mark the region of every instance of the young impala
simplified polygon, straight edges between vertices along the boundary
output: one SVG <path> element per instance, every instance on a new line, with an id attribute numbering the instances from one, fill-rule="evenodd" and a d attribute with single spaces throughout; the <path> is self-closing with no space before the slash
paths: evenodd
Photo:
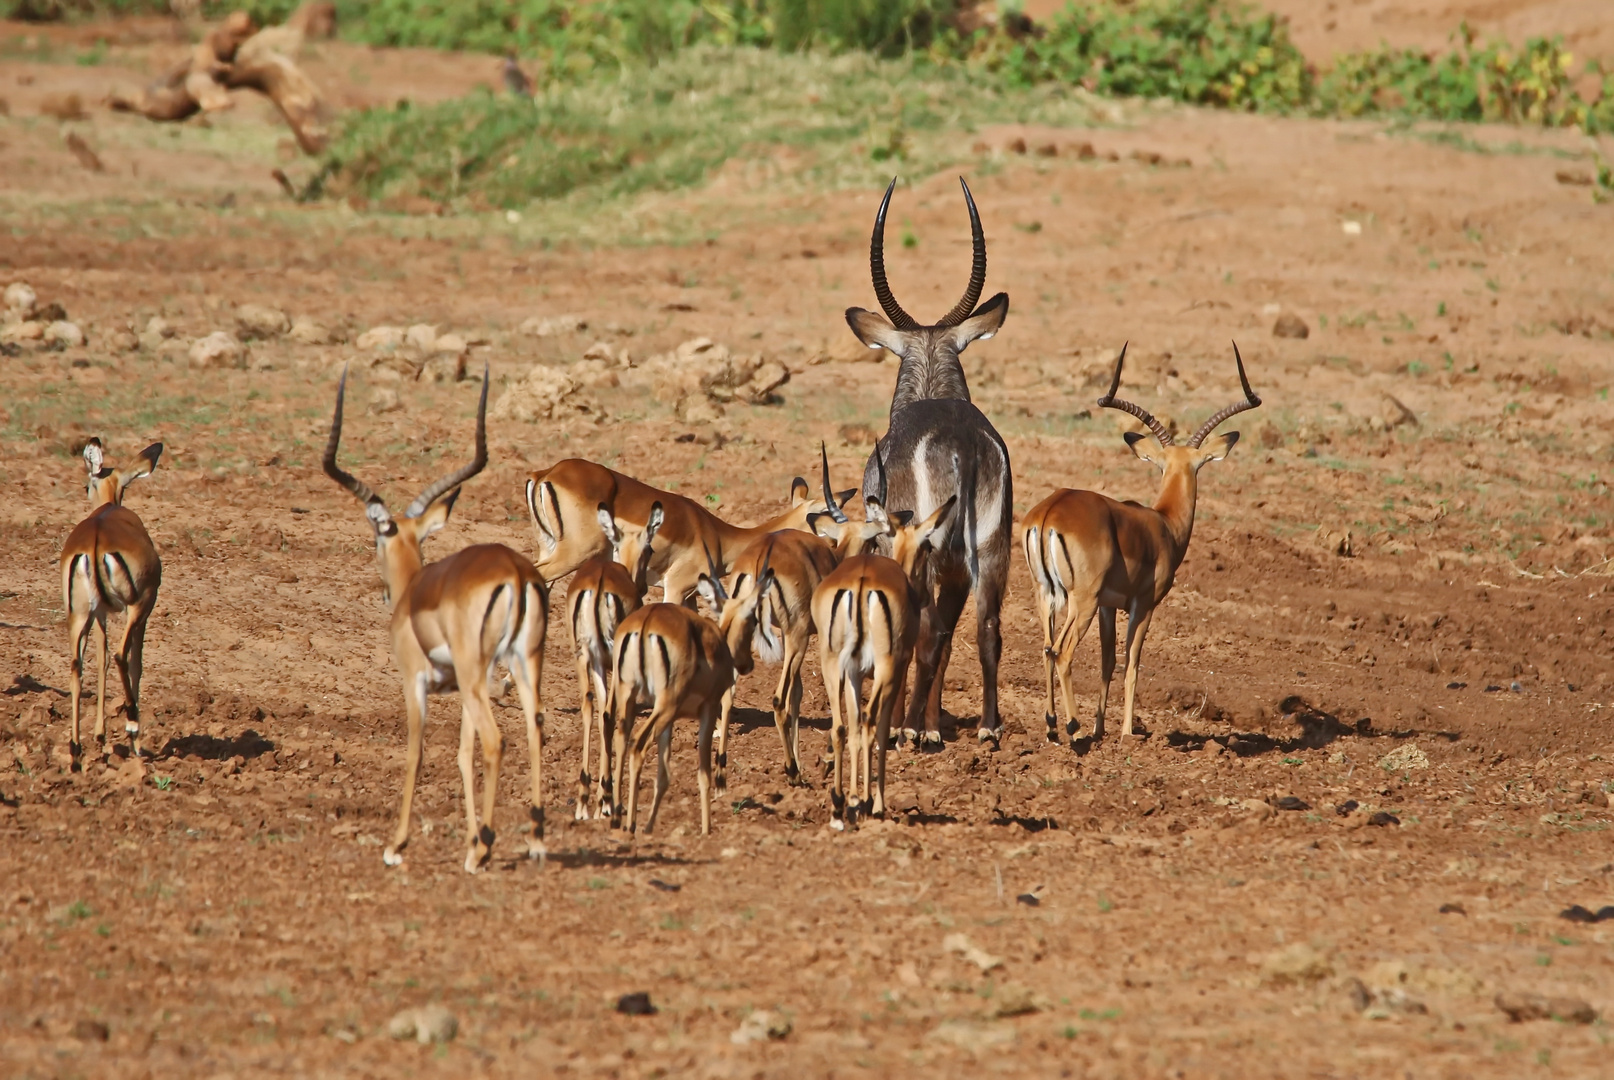
<path id="1" fill-rule="evenodd" d="M 892 557 L 870 554 L 847 557 L 817 586 L 812 599 L 812 614 L 819 633 L 821 669 L 832 710 L 831 741 L 834 765 L 832 826 L 840 829 L 853 822 L 863 806 L 874 816 L 883 815 L 886 753 L 892 713 L 901 707 L 908 665 L 920 630 L 919 620 L 929 598 L 922 588 L 926 557 L 945 541 L 959 499 L 952 495 L 917 525 L 909 512 L 887 512 L 883 505 L 883 471 L 880 467 L 878 494 L 865 495 L 866 516 L 891 543 Z M 863 680 L 872 680 L 865 704 L 860 705 Z M 851 778 L 844 773 L 850 735 Z"/>
<path id="2" fill-rule="evenodd" d="M 325 473 L 362 503 L 373 534 L 385 598 L 390 607 L 393 654 L 403 678 L 408 739 L 403 796 L 398 825 L 382 856 L 387 865 L 399 865 L 408 839 L 412 802 L 422 757 L 423 728 L 429 694 L 460 691 L 462 716 L 458 761 L 464 791 L 468 848 L 464 869 L 474 873 L 488 862 L 494 838 L 493 817 L 504 739 L 493 713 L 488 687 L 496 663 L 507 667 L 517 688 L 525 718 L 531 765 L 529 857 L 542 857 L 544 828 L 541 776 L 544 719 L 540 691 L 548 602 L 546 587 L 529 560 L 497 543 L 475 545 L 426 565 L 421 544 L 445 524 L 464 483 L 487 465 L 485 420 L 488 379 L 486 369 L 478 411 L 473 462 L 427 487 L 397 519 L 379 496 L 335 463 L 342 427 L 346 373 L 344 369 L 323 464 Z M 473 753 L 477 739 L 481 744 L 484 770 L 481 820 L 475 805 Z"/>
<path id="3" fill-rule="evenodd" d="M 634 560 L 632 572 L 614 558 L 620 555 L 625 532 L 603 502 L 598 508 L 598 520 L 613 557 L 594 557 L 578 567 L 567 592 L 567 614 L 575 649 L 579 683 L 582 736 L 582 764 L 578 780 L 575 815 L 578 821 L 589 818 L 590 787 L 594 786 L 594 814 L 608 817 L 611 805 L 604 787 L 609 781 L 609 740 L 606 732 L 605 705 L 612 673 L 612 645 L 620 622 L 641 606 L 647 583 L 650 544 L 663 519 L 659 504 L 653 507 L 637 544 L 640 555 Z M 600 741 L 598 774 L 592 781 L 587 770 L 591 735 L 597 726 Z"/>
<path id="4" fill-rule="evenodd" d="M 71 652 L 70 685 L 72 715 L 70 745 L 72 769 L 79 770 L 82 751 L 80 740 L 81 684 L 84 653 L 91 628 L 99 630 L 99 682 L 95 738 L 104 743 L 108 640 L 107 619 L 110 612 L 127 612 L 125 628 L 115 656 L 125 697 L 125 727 L 132 757 L 139 757 L 139 700 L 145 632 L 161 579 L 161 562 L 141 519 L 121 504 L 129 483 L 152 473 L 164 447 L 156 442 L 142 451 L 134 465 L 120 471 L 105 467 L 102 443 L 93 437 L 83 450 L 93 511 L 71 531 L 59 556 L 65 607 L 68 613 Z"/>
<path id="5" fill-rule="evenodd" d="M 1076 649 L 1097 612 L 1100 627 L 1101 681 L 1093 738 L 1103 738 L 1107 698 L 1116 662 L 1116 611 L 1125 610 L 1128 616 L 1123 737 L 1132 734 L 1136 684 L 1143 645 L 1154 611 L 1168 593 L 1191 540 L 1197 497 L 1197 471 L 1207 463 L 1225 458 L 1240 436 L 1232 431 L 1206 441 L 1216 427 L 1235 414 L 1260 406 L 1261 400 L 1250 387 L 1236 344 L 1235 359 L 1244 399 L 1213 414 L 1182 447 L 1146 409 L 1117 398 L 1126 348 L 1119 355 L 1111 387 L 1097 405 L 1127 412 L 1145 423 L 1158 441 L 1158 450 L 1147 449 L 1147 436 L 1133 431 L 1123 436 L 1135 455 L 1163 470 L 1160 493 L 1152 508 L 1083 490 L 1058 490 L 1030 511 L 1024 522 L 1024 550 L 1036 588 L 1045 641 L 1048 738 L 1058 741 L 1053 685 L 1057 671 L 1067 718 L 1067 733 L 1074 735 L 1077 728 L 1070 686 L 1070 670 Z"/>
<path id="6" fill-rule="evenodd" d="M 731 656 L 715 624 L 688 608 L 671 602 L 643 606 L 622 621 L 614 643 L 615 669 L 609 704 L 613 735 L 612 790 L 619 804 L 613 825 L 635 833 L 638 787 L 644 755 L 652 742 L 658 744 L 658 768 L 647 832 L 652 831 L 669 782 L 668 763 L 673 722 L 681 716 L 698 719 L 698 769 L 702 835 L 710 834 L 711 743 L 722 700 L 733 684 L 734 672 Z M 650 704 L 649 716 L 635 731 L 634 722 L 641 702 Z M 627 767 L 626 808 L 622 807 L 624 761 Z"/>
<path id="7" fill-rule="evenodd" d="M 734 563 L 728 580 L 703 576 L 698 589 L 716 611 L 719 627 L 733 658 L 737 675 L 750 674 L 756 659 L 782 665 L 771 704 L 777 729 L 784 747 L 787 783 L 801 784 L 798 745 L 799 722 L 803 688 L 801 669 L 814 628 L 811 611 L 812 593 L 837 564 L 850 554 L 860 553 L 868 541 L 884 532 L 881 524 L 851 522 L 831 491 L 826 450 L 821 444 L 822 492 L 828 511 L 809 515 L 806 523 L 813 531 L 784 530 L 767 534 L 746 549 Z M 727 740 L 735 693 L 732 689 L 725 697 L 716 736 L 717 788 L 726 788 Z"/>
<path id="8" fill-rule="evenodd" d="M 731 525 L 685 496 L 660 490 L 595 463 L 572 458 L 528 476 L 525 498 L 539 539 L 539 570 L 550 583 L 578 568 L 585 560 L 609 553 L 609 546 L 594 523 L 599 505 L 606 505 L 619 523 L 642 530 L 654 505 L 662 505 L 664 515 L 649 566 L 650 584 L 661 583 L 668 603 L 691 600 L 699 578 L 714 562 L 725 574 L 736 557 L 758 538 L 780 529 L 804 529 L 807 515 L 825 508 L 809 497 L 806 481 L 798 477 L 791 484 L 791 508 L 762 524 L 750 528 Z M 631 566 L 637 553 L 627 551 L 623 556 Z M 842 494 L 842 503 L 856 492 L 849 491 Z"/>

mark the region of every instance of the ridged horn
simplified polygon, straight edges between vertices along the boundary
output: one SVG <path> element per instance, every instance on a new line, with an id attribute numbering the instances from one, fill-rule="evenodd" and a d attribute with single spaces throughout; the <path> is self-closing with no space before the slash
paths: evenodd
<path id="1" fill-rule="evenodd" d="M 384 505 L 383 500 L 361 481 L 339 467 L 336 463 L 336 456 L 339 445 L 343 421 L 345 386 L 348 370 L 345 365 L 339 384 L 331 431 L 323 459 L 323 470 L 332 479 L 366 505 Z"/>
<path id="2" fill-rule="evenodd" d="M 1237 344 L 1233 344 L 1240 383 L 1246 399 L 1230 405 L 1214 414 L 1201 425 L 1190 439 L 1188 445 L 1197 449 L 1204 439 L 1210 435 L 1216 427 L 1234 415 L 1260 406 L 1262 402 L 1259 396 L 1254 393 L 1248 381 Z"/>
<path id="3" fill-rule="evenodd" d="M 1111 385 L 1107 393 L 1096 402 L 1099 407 L 1116 409 L 1132 415 L 1147 425 L 1162 446 L 1173 446 L 1173 438 L 1170 432 L 1144 408 L 1135 404 L 1115 397 L 1120 384 L 1124 360 L 1129 343 L 1125 343 L 1119 354 Z"/>
<path id="4" fill-rule="evenodd" d="M 485 363 L 483 383 L 479 401 L 475 439 L 475 455 L 472 462 L 429 486 L 409 506 L 404 515 L 408 518 L 419 517 L 441 496 L 479 473 L 486 465 L 488 460 L 485 421 L 489 382 L 489 369 Z"/>
<path id="5" fill-rule="evenodd" d="M 870 245 L 870 262 L 871 276 L 876 297 L 895 328 L 905 330 L 920 329 L 920 324 L 905 312 L 893 295 L 887 280 L 883 257 L 883 242 L 886 218 L 890 202 L 897 180 L 894 176 L 884 195 L 878 211 Z"/>
<path id="6" fill-rule="evenodd" d="M 966 181 L 960 176 L 960 182 L 967 205 L 970 221 L 972 244 L 972 264 L 969 282 L 963 296 L 955 307 L 940 320 L 937 326 L 956 326 L 971 315 L 979 301 L 986 280 L 987 258 L 984 234 L 977 208 Z"/>
<path id="7" fill-rule="evenodd" d="M 848 518 L 838 505 L 831 487 L 827 457 L 827 451 L 825 445 L 821 440 L 822 493 L 829 513 L 833 521 L 839 524 L 847 523 Z"/>

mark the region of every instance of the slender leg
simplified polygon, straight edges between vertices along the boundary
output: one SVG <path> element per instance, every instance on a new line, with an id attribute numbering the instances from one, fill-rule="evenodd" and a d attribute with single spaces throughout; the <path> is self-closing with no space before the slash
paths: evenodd
<path id="1" fill-rule="evenodd" d="M 716 728 L 716 741 L 717 745 L 715 783 L 718 790 L 726 790 L 727 742 L 729 727 L 737 685 L 731 683 L 721 700 L 719 717 Z"/>
<path id="2" fill-rule="evenodd" d="M 789 662 L 790 671 L 786 705 L 787 723 L 786 745 L 787 761 L 787 779 L 793 784 L 802 786 L 806 783 L 801 774 L 799 750 L 799 734 L 803 692 L 802 668 L 807 648 L 804 640 L 793 654 Z"/>
<path id="3" fill-rule="evenodd" d="M 625 690 L 621 678 L 615 678 L 608 713 L 612 744 L 611 793 L 616 809 L 612 817 L 612 827 L 617 828 L 625 827 L 624 804 L 626 792 L 624 773 L 629 755 L 629 737 L 636 709 L 634 696 Z"/>
<path id="4" fill-rule="evenodd" d="M 799 780 L 799 766 L 794 755 L 790 718 L 790 702 L 794 687 L 792 680 L 793 671 L 799 671 L 799 651 L 794 635 L 787 635 L 784 642 L 784 653 L 780 667 L 778 679 L 771 703 L 776 727 L 784 750 L 787 783 L 794 785 Z"/>
<path id="5" fill-rule="evenodd" d="M 528 857 L 543 860 L 546 855 L 544 840 L 544 807 L 542 787 L 542 763 L 545 738 L 545 718 L 540 693 L 542 656 L 540 647 L 516 661 L 517 668 L 512 671 L 523 710 L 529 748 L 531 788 L 529 812 L 531 827 L 528 843 Z"/>
<path id="6" fill-rule="evenodd" d="M 94 620 L 94 632 L 99 645 L 97 652 L 98 668 L 97 717 L 94 734 L 98 742 L 104 746 L 106 735 L 106 684 L 109 661 L 109 635 L 106 615 L 103 609 Z M 125 639 L 127 637 L 133 614 L 132 610 L 125 622 Z M 123 649 L 120 647 L 118 659 L 121 673 L 123 658 Z M 127 702 L 127 687 L 125 678 L 125 690 Z"/>
<path id="7" fill-rule="evenodd" d="M 698 744 L 698 784 L 700 793 L 701 833 L 704 837 L 711 833 L 712 752 L 713 729 L 717 719 L 718 710 L 708 703 L 703 708 L 699 719 Z"/>
<path id="8" fill-rule="evenodd" d="M 1103 736 L 1108 697 L 1116 662 L 1116 608 L 1101 608 L 1098 613 L 1100 637 L 1101 684 L 1093 737 L 1100 740 Z M 1132 634 L 1132 626 L 1129 620 L 1129 642 Z"/>
<path id="9" fill-rule="evenodd" d="M 900 657 L 889 670 L 877 671 L 875 678 L 875 688 L 871 695 L 870 712 L 874 719 L 874 772 L 875 786 L 871 812 L 873 816 L 883 817 L 886 811 L 885 788 L 887 745 L 892 714 L 903 694 L 907 665 Z"/>
<path id="10" fill-rule="evenodd" d="M 670 716 L 660 730 L 659 736 L 656 740 L 657 754 L 657 771 L 654 784 L 652 805 L 646 830 L 647 834 L 653 832 L 659 813 L 659 809 L 670 786 L 669 764 L 672 734 L 672 720 Z"/>
<path id="11" fill-rule="evenodd" d="M 477 717 L 477 731 L 482 747 L 483 771 L 482 812 L 479 836 L 484 846 L 479 862 L 485 864 L 491 855 L 494 837 L 495 806 L 505 740 L 492 709 L 484 681 L 479 683 L 474 694 Z"/>
<path id="12" fill-rule="evenodd" d="M 88 603 L 76 608 L 69 602 L 69 635 L 71 648 L 70 681 L 71 710 L 70 751 L 72 771 L 80 771 L 82 748 L 80 737 L 83 659 L 91 628 L 95 622 L 88 610 Z"/>
<path id="13" fill-rule="evenodd" d="M 1152 618 L 1153 609 L 1140 610 L 1135 606 L 1129 613 L 1128 633 L 1126 647 L 1127 663 L 1125 679 L 1125 699 L 1122 736 L 1132 735 L 1136 686 L 1144 641 Z"/>
<path id="14" fill-rule="evenodd" d="M 934 663 L 939 644 L 936 640 L 936 604 L 928 604 L 921 610 L 914 662 L 915 670 L 912 700 L 908 702 L 904 725 L 899 737 L 899 742 L 907 741 L 917 750 L 920 745 L 920 732 L 924 727 L 924 716 L 934 672 Z"/>
<path id="15" fill-rule="evenodd" d="M 1056 669 L 1060 683 L 1062 697 L 1067 719 L 1066 730 L 1068 735 L 1074 736 L 1078 729 L 1071 683 L 1072 670 L 1077 649 L 1091 625 L 1097 607 L 1095 598 L 1084 598 L 1079 604 L 1066 604 L 1066 619 L 1055 639 Z M 1101 728 L 1095 735 L 1102 736 Z"/>
<path id="16" fill-rule="evenodd" d="M 399 819 L 391 842 L 383 851 L 383 862 L 390 867 L 403 863 L 401 852 L 408 840 L 413 799 L 422 758 L 423 744 L 423 723 L 427 709 L 426 679 L 423 674 L 412 679 L 406 676 L 405 689 L 407 740 L 403 793 Z"/>
<path id="17" fill-rule="evenodd" d="M 593 816 L 610 818 L 613 812 L 612 779 L 612 752 L 610 711 L 603 703 L 608 701 L 607 683 L 610 672 L 597 670 L 592 673 L 594 701 L 593 716 L 599 743 L 597 777 L 592 794 L 594 802 Z"/>
<path id="18" fill-rule="evenodd" d="M 837 665 L 837 658 L 829 644 L 829 635 L 826 631 L 821 638 L 821 669 L 832 711 L 831 722 L 830 745 L 833 767 L 833 779 L 831 787 L 832 815 L 831 825 L 835 828 L 844 828 L 845 790 L 843 782 L 843 760 L 845 751 L 846 735 L 842 714 L 844 695 L 841 684 L 842 678 Z"/>
<path id="19" fill-rule="evenodd" d="M 1007 553 L 994 561 L 990 573 L 985 565 L 981 569 L 981 578 L 976 594 L 977 644 L 982 673 L 983 696 L 982 717 L 978 732 L 978 740 L 996 743 L 1002 740 L 1003 726 L 998 703 L 998 671 L 1002 648 L 1001 625 L 1001 612 L 1008 567 Z"/>
<path id="20" fill-rule="evenodd" d="M 130 741 L 130 754 L 137 759 L 140 754 L 140 714 L 139 705 L 140 687 L 143 671 L 143 645 L 148 622 L 156 601 L 156 590 L 154 588 L 129 607 L 125 630 L 117 652 L 117 660 L 124 686 L 125 702 L 125 729 Z M 105 628 L 103 624 L 103 644 L 105 640 Z M 103 662 L 103 680 L 105 666 Z"/>
<path id="21" fill-rule="evenodd" d="M 928 658 L 921 656 L 922 667 L 915 673 L 915 708 L 922 699 L 925 703 L 925 744 L 938 748 L 942 743 L 939 725 L 946 670 L 950 661 L 953 634 L 969 594 L 969 583 L 966 579 L 961 581 L 947 581 L 939 584 L 935 603 L 931 609 L 934 614 L 932 652 Z M 920 680 L 925 678 L 929 677 L 922 690 Z"/>
<path id="22" fill-rule="evenodd" d="M 582 744 L 579 773 L 575 793 L 576 803 L 574 818 L 580 821 L 589 818 L 589 800 L 592 784 L 588 769 L 591 733 L 600 709 L 600 702 L 594 692 L 595 675 L 589 647 L 585 644 L 577 649 L 576 660 L 579 688 L 579 708 L 581 727 Z"/>
<path id="23" fill-rule="evenodd" d="M 842 686 L 845 697 L 843 704 L 848 748 L 849 776 L 847 780 L 846 821 L 848 825 L 854 824 L 863 804 L 861 780 L 863 771 L 865 733 L 860 699 L 862 676 L 860 672 L 854 672 L 843 679 Z"/>
<path id="24" fill-rule="evenodd" d="M 471 696 L 462 683 L 462 720 L 457 765 L 461 775 L 466 823 L 466 839 L 468 850 L 465 865 L 466 871 L 474 873 L 480 868 L 481 857 L 478 849 L 481 841 L 481 827 L 478 821 L 475 799 L 474 753 L 477 730 L 477 722 L 472 713 L 473 706 Z"/>

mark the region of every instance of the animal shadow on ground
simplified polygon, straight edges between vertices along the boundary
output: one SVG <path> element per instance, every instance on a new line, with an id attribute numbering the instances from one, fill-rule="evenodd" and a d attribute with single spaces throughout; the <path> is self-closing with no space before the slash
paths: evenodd
<path id="1" fill-rule="evenodd" d="M 12 685 L 4 690 L 0 694 L 9 697 L 27 694 L 50 692 L 63 697 L 68 696 L 68 691 L 51 686 L 40 682 L 27 672 L 16 676 Z"/>
<path id="2" fill-rule="evenodd" d="M 1263 732 L 1232 732 L 1224 736 L 1174 731 L 1165 735 L 1168 745 L 1184 753 L 1200 750 L 1209 742 L 1217 742 L 1240 757 L 1249 757 L 1275 752 L 1285 753 L 1324 748 L 1345 735 L 1366 738 L 1389 737 L 1399 739 L 1411 738 L 1421 733 L 1416 728 L 1387 732 L 1376 729 L 1371 718 L 1363 717 L 1352 723 L 1347 723 L 1334 714 L 1311 704 L 1299 695 L 1290 695 L 1279 702 L 1278 709 L 1284 720 L 1299 726 L 1299 733 L 1289 738 L 1278 738 Z M 1455 742 L 1460 736 L 1454 732 L 1440 731 L 1423 733 Z"/>
<path id="3" fill-rule="evenodd" d="M 690 859 L 679 856 L 653 852 L 635 853 L 630 850 L 607 852 L 586 846 L 569 851 L 549 852 L 546 861 L 568 869 L 601 868 L 630 868 L 644 866 L 688 866 L 713 865 L 717 860 L 707 859 Z"/>
<path id="4" fill-rule="evenodd" d="M 275 744 L 254 730 L 248 729 L 237 736 L 224 738 L 203 734 L 194 734 L 171 739 L 164 745 L 158 756 L 159 760 L 173 758 L 195 757 L 207 760 L 226 760 L 239 756 L 248 761 L 275 750 Z"/>

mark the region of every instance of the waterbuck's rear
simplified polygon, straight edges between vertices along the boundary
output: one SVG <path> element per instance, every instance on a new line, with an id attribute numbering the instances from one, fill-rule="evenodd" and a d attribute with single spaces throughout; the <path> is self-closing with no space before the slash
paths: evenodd
<path id="1" fill-rule="evenodd" d="M 980 219 L 968 186 L 961 180 L 972 231 L 973 261 L 968 285 L 960 302 L 937 323 L 923 327 L 899 306 L 887 282 L 883 261 L 883 232 L 895 180 L 888 187 L 877 214 L 869 252 L 874 290 L 887 317 L 859 308 L 847 309 L 846 318 L 855 335 L 871 348 L 886 348 L 901 359 L 887 430 L 865 468 L 863 492 L 893 511 L 909 511 L 922 520 L 956 495 L 959 505 L 929 561 L 919 586 L 931 599 L 920 621 L 915 678 L 903 736 L 917 740 L 922 719 L 925 743 L 939 746 L 940 699 L 953 633 L 968 595 L 974 592 L 977 612 L 977 640 L 982 668 L 983 702 L 978 738 L 996 742 L 1003 732 L 997 697 L 997 673 L 1001 647 L 1000 614 L 1012 549 L 1012 480 L 1008 450 L 988 419 L 972 404 L 959 356 L 972 341 L 992 337 L 1008 313 L 1008 295 L 1000 292 L 977 308 L 986 275 L 986 247 Z"/>

